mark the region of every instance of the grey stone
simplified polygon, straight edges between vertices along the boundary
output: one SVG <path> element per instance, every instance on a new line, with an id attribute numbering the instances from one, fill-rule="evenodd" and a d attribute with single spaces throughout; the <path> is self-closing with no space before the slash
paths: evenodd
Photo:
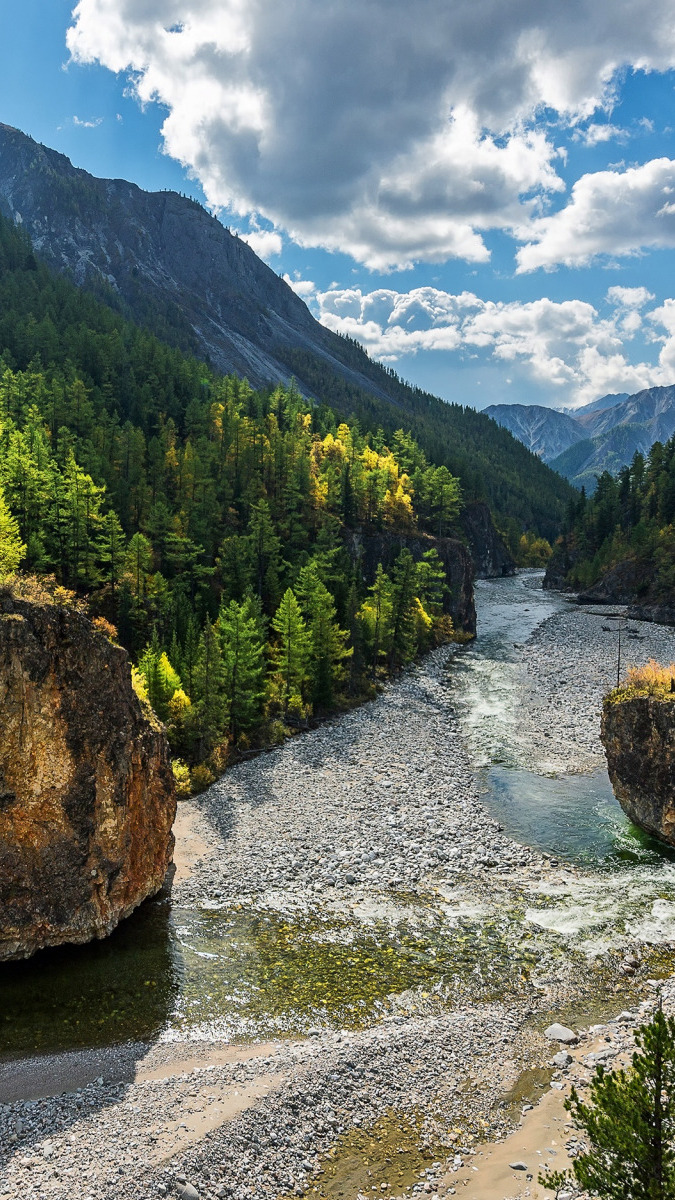
<path id="1" fill-rule="evenodd" d="M 183 1186 L 179 1192 L 180 1200 L 200 1200 L 199 1194 L 192 1184 L 188 1183 Z"/>
<path id="2" fill-rule="evenodd" d="M 527 1171 L 527 1165 L 521 1161 L 517 1161 L 509 1164 L 511 1169 L 517 1171 Z"/>
<path id="3" fill-rule="evenodd" d="M 578 1040 L 578 1035 L 570 1029 L 558 1023 L 554 1023 L 545 1030 L 545 1036 L 551 1040 L 560 1042 L 564 1044 L 575 1044 Z"/>
<path id="4" fill-rule="evenodd" d="M 553 1058 L 553 1063 L 558 1067 L 562 1069 L 569 1065 L 573 1060 L 571 1055 L 566 1051 L 559 1051 Z"/>

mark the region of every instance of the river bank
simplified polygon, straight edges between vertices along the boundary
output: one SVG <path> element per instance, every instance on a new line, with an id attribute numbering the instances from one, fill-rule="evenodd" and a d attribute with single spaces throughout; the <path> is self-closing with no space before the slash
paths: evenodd
<path id="1" fill-rule="evenodd" d="M 581 867 L 510 839 L 485 806 L 454 699 L 453 675 L 469 649 L 437 651 L 367 706 L 232 770 L 202 797 L 181 806 L 178 863 L 172 898 L 177 911 L 221 927 L 252 913 L 272 929 L 273 952 L 262 961 L 260 940 L 245 952 L 257 958 L 257 974 L 222 980 L 227 964 L 216 941 L 194 948 L 190 925 L 182 937 L 185 957 L 197 955 L 210 985 L 198 999 L 185 990 L 172 1019 L 152 1045 L 128 1046 L 90 1061 L 100 1073 L 86 1081 L 87 1053 L 6 1068 L 15 1081 L 23 1069 L 29 1096 L 77 1087 L 64 1095 L 22 1100 L 16 1089 L 0 1107 L 0 1200 L 61 1200 L 72 1195 L 131 1200 L 173 1194 L 188 1181 L 203 1200 L 231 1195 L 236 1200 L 290 1194 L 355 1200 L 357 1193 L 395 1197 L 411 1186 L 424 1193 L 450 1193 L 477 1143 L 503 1141 L 550 1078 L 554 1050 L 542 1032 L 554 1018 L 584 1026 L 654 998 L 653 974 L 669 969 L 668 948 L 640 942 L 630 931 L 591 954 L 552 927 L 551 897 L 563 898 L 588 882 Z M 577 770 L 588 741 L 586 726 L 597 719 L 594 688 L 562 683 L 555 641 L 570 638 L 569 619 L 580 614 L 562 609 L 535 626 L 513 658 L 516 738 L 545 749 L 562 727 L 556 687 L 575 689 L 564 737 L 578 747 Z M 604 664 L 610 648 L 587 618 L 576 660 Z M 269 1009 L 270 979 L 288 1002 Z M 346 1007 L 339 987 L 348 980 L 352 1003 Z"/>

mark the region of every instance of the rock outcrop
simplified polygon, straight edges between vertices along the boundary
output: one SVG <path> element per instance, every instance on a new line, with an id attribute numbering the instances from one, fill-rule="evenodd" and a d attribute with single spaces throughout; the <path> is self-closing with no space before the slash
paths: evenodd
<path id="1" fill-rule="evenodd" d="M 0 960 L 26 957 L 43 947 L 103 937 L 146 898 L 161 889 L 172 855 L 175 790 L 166 741 L 161 727 L 147 718 L 132 687 L 127 652 L 109 642 L 86 618 L 71 610 L 21 600 L 0 596 Z"/>
<path id="2" fill-rule="evenodd" d="M 476 616 L 473 591 L 474 569 L 472 559 L 466 546 L 457 539 L 443 537 L 439 538 L 423 534 L 403 534 L 370 531 L 366 532 L 346 532 L 345 537 L 347 548 L 352 558 L 358 565 L 367 584 L 372 585 L 380 561 L 386 570 L 390 570 L 402 548 L 409 550 L 414 560 L 419 561 L 425 552 L 434 547 L 444 568 L 448 589 L 444 603 L 445 611 L 451 616 L 456 630 L 472 635 L 476 633 Z"/>
<path id="3" fill-rule="evenodd" d="M 488 504 L 477 501 L 466 504 L 459 515 L 459 526 L 466 540 L 473 560 L 476 578 L 496 578 L 515 574 L 516 565 L 503 539 L 496 528 Z"/>
<path id="4" fill-rule="evenodd" d="M 668 625 L 675 625 L 675 604 L 672 597 L 664 597 L 655 585 L 654 572 L 650 563 L 627 558 L 615 565 L 599 580 L 578 596 L 578 604 L 628 605 L 628 616 L 633 619 Z"/>
<path id="5" fill-rule="evenodd" d="M 631 821 L 645 831 L 670 844 L 675 846 L 675 700 L 649 695 L 638 695 L 617 700 L 607 699 L 603 707 L 601 735 L 607 758 L 609 775 L 616 797 Z"/>

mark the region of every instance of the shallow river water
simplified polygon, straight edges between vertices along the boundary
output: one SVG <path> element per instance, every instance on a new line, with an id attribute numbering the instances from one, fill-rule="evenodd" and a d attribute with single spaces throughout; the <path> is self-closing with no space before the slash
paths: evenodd
<path id="1" fill-rule="evenodd" d="M 607 951 L 622 941 L 640 940 L 653 945 L 653 972 L 670 969 L 669 942 L 675 942 L 675 866 L 673 856 L 630 826 L 615 801 L 605 772 L 549 777 L 529 770 L 514 736 L 520 687 L 518 647 L 545 618 L 566 607 L 564 598 L 542 592 L 538 575 L 529 572 L 514 579 L 478 583 L 479 638 L 450 656 L 447 673 L 448 702 L 456 707 L 481 783 L 484 802 L 509 835 L 572 866 L 564 878 L 496 894 L 401 898 L 395 911 L 359 921 L 316 909 L 300 915 L 228 905 L 178 908 L 166 896 L 147 903 L 105 942 L 46 952 L 27 962 L 0 968 L 0 1057 L 7 1058 L 155 1038 L 252 1038 L 302 1032 L 316 1024 L 358 1027 L 393 1009 L 419 1011 L 425 1007 L 523 993 L 562 960 L 603 983 Z"/>

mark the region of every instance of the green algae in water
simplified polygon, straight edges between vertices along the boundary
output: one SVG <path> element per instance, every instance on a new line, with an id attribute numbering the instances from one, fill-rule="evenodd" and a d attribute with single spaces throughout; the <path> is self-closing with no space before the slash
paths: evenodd
<path id="1" fill-rule="evenodd" d="M 357 1028 L 390 1009 L 404 996 L 406 1010 L 464 999 L 493 999 L 505 993 L 522 994 L 537 956 L 528 944 L 514 946 L 513 931 L 506 920 L 459 921 L 455 926 L 438 918 L 421 931 L 377 921 L 371 930 L 328 917 L 285 918 L 271 911 L 183 911 L 177 915 L 178 931 L 186 968 L 184 987 L 175 1020 L 182 1029 L 205 1024 L 213 1036 L 214 1029 L 238 1038 L 301 1033 L 317 1023 Z"/>
<path id="2" fill-rule="evenodd" d="M 386 1195 L 399 1195 L 417 1183 L 433 1162 L 444 1159 L 448 1153 L 447 1147 L 430 1147 L 423 1142 L 420 1127 L 403 1115 L 390 1111 L 367 1130 L 353 1129 L 340 1137 L 335 1146 L 323 1159 L 321 1172 L 310 1180 L 307 1194 L 319 1200 L 351 1200 L 360 1193 L 365 1195 L 369 1193 L 382 1194 L 382 1185 L 387 1184 Z"/>
<path id="3" fill-rule="evenodd" d="M 214 910 L 173 908 L 165 901 L 146 903 L 109 938 L 91 945 L 46 951 L 23 963 L 5 964 L 0 971 L 0 1056 L 5 1058 L 151 1040 L 163 1032 L 244 1040 L 274 1035 L 302 1034 L 317 1024 L 357 1028 L 398 1007 L 411 1011 L 465 999 L 486 999 L 527 991 L 529 974 L 538 957 L 526 935 L 517 941 L 518 924 L 507 918 L 451 921 L 427 914 L 421 930 L 405 923 L 376 922 L 370 927 L 317 915 L 292 919 L 271 911 L 231 908 Z"/>

